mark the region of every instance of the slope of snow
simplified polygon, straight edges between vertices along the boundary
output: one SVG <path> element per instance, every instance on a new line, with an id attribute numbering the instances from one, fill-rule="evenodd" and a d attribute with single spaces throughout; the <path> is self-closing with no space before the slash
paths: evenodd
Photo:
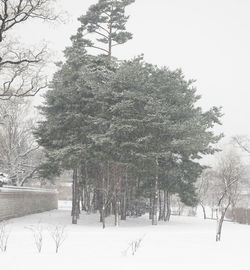
<path id="1" fill-rule="evenodd" d="M 249 252 L 250 226 L 225 222 L 220 243 L 215 243 L 215 221 L 191 217 L 184 217 L 172 216 L 170 223 L 161 223 L 157 226 L 152 226 L 146 215 L 140 218 L 130 218 L 126 221 L 121 223 L 119 227 L 114 227 L 112 218 L 107 218 L 107 227 L 104 231 L 99 221 L 99 214 L 90 215 L 82 214 L 78 225 L 71 225 L 70 209 L 67 203 L 61 203 L 59 210 L 42 213 L 14 219 L 8 221 L 8 228 L 11 232 L 6 253 L 0 252 L 0 269 L 9 270 L 44 270 L 97 269 L 107 270 L 112 269 L 126 269 L 130 270 L 137 269 L 188 269 L 237 269 L 241 270 L 250 269 L 248 256 Z M 55 252 L 55 246 L 50 234 L 57 225 L 65 226 L 66 238 L 57 255 Z M 35 246 L 32 231 L 27 228 L 31 226 L 37 227 L 38 225 L 43 227 L 43 243 L 42 252 L 38 253 Z M 129 244 L 139 239 L 143 238 L 139 247 L 133 257 Z"/>
<path id="2" fill-rule="evenodd" d="M 21 192 L 32 192 L 45 193 L 43 192 L 48 193 L 58 193 L 56 189 L 48 189 L 40 188 L 28 187 L 12 186 L 5 185 L 5 186 L 0 188 L 0 193 L 1 191 L 7 193 L 9 192 L 12 193 L 23 191 Z"/>

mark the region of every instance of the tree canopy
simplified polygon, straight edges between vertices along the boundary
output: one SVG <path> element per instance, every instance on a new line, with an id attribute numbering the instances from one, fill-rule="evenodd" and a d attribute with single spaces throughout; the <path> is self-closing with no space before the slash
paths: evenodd
<path id="1" fill-rule="evenodd" d="M 213 133 L 214 124 L 220 124 L 221 108 L 214 107 L 205 112 L 196 104 L 200 97 L 197 93 L 192 80 L 186 80 L 181 70 L 172 71 L 165 67 L 158 67 L 145 62 L 141 56 L 127 61 L 118 61 L 112 57 L 112 46 L 123 44 L 133 36 L 124 28 L 128 18 L 124 13 L 125 7 L 135 1 L 114 1 L 101 0 L 96 4 L 91 6 L 85 15 L 79 18 L 81 25 L 76 35 L 72 37 L 72 46 L 65 49 L 65 63 L 61 63 L 50 85 L 50 90 L 46 93 L 44 106 L 39 107 L 45 119 L 40 122 L 35 132 L 38 143 L 46 149 L 49 163 L 43 165 L 43 173 L 48 176 L 59 173 L 61 169 L 73 169 L 73 206 L 72 215 L 74 224 L 79 213 L 80 194 L 84 193 L 88 200 L 93 197 L 84 207 L 92 203 L 94 209 L 99 209 L 103 223 L 106 215 L 113 211 L 116 217 L 120 213 L 123 218 L 133 211 L 140 212 L 139 207 L 146 201 L 151 212 L 152 223 L 157 224 L 158 203 L 161 199 L 161 191 L 164 191 L 166 202 L 171 194 L 178 194 L 182 201 L 188 205 L 195 205 L 197 201 L 195 183 L 204 168 L 198 163 L 202 156 L 214 153 L 217 149 L 213 146 L 222 137 Z M 89 47 L 102 49 L 106 54 L 93 55 L 88 51 Z M 85 34 L 94 34 L 97 39 L 85 39 Z M 55 164 L 52 171 L 50 164 Z M 100 43 L 105 47 L 100 47 Z"/>

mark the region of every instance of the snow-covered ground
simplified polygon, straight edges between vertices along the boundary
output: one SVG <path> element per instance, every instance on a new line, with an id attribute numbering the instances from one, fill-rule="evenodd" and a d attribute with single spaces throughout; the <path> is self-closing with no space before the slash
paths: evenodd
<path id="1" fill-rule="evenodd" d="M 219 269 L 223 270 L 234 269 L 241 270 L 250 269 L 249 253 L 250 239 L 250 226 L 225 222 L 220 243 L 215 243 L 215 221 L 192 217 L 184 217 L 172 216 L 170 223 L 161 223 L 157 226 L 152 226 L 147 216 L 139 218 L 130 218 L 125 222 L 121 222 L 120 227 L 114 227 L 112 218 L 107 218 L 107 227 L 104 231 L 98 220 L 100 215 L 90 215 L 82 214 L 78 225 L 71 225 L 70 209 L 67 203 L 61 202 L 59 210 L 52 211 L 9 220 L 8 227 L 11 231 L 9 239 L 7 253 L 0 252 L 0 269 L 7 270 L 62 270 L 67 269 L 90 270 L 100 269 L 104 270 L 115 269 L 138 269 L 168 269 L 172 270 L 177 269 Z M 65 226 L 67 237 L 56 255 L 54 244 L 50 234 L 57 225 Z M 43 226 L 43 243 L 42 252 L 38 253 L 34 243 L 33 232 L 27 228 L 31 226 Z M 133 256 L 128 244 L 139 239 L 143 238 L 139 247 Z"/>

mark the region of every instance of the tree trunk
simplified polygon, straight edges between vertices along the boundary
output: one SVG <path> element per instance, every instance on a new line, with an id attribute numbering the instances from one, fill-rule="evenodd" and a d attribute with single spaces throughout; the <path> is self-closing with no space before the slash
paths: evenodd
<path id="1" fill-rule="evenodd" d="M 105 223 L 105 207 L 104 204 L 101 210 L 101 220 L 103 229 L 104 229 L 106 224 Z"/>
<path id="2" fill-rule="evenodd" d="M 216 214 L 217 218 L 217 223 L 216 238 L 216 242 L 219 241 L 220 241 L 221 237 L 222 225 L 224 220 L 223 213 L 219 218 L 219 211 L 218 209 Z"/>
<path id="3" fill-rule="evenodd" d="M 216 210 L 217 225 L 216 236 L 216 242 L 221 240 L 221 234 L 223 222 L 226 214 L 226 212 L 230 204 L 230 203 L 225 207 L 224 211 L 222 208 L 218 207 Z"/>
<path id="4" fill-rule="evenodd" d="M 96 212 L 98 208 L 98 195 L 96 194 L 98 194 L 96 189 L 94 189 L 93 193 L 93 197 L 91 205 L 92 205 L 92 209 L 93 213 L 97 213 Z"/>
<path id="5" fill-rule="evenodd" d="M 80 210 L 81 212 L 80 208 L 81 210 L 80 205 L 80 192 L 79 179 L 77 174 L 76 179 L 77 177 L 76 186 L 76 215 L 78 220 L 80 217 Z"/>
<path id="6" fill-rule="evenodd" d="M 85 175 L 83 183 L 84 195 L 84 208 L 87 213 L 90 213 L 91 208 L 90 187 L 88 183 L 88 168 L 87 161 L 85 161 L 85 168 L 84 175 Z"/>
<path id="7" fill-rule="evenodd" d="M 112 36 L 113 26 L 112 22 L 110 22 L 109 26 L 109 30 L 108 45 L 108 57 L 109 61 L 111 60 L 112 52 Z M 113 11 L 113 6 L 112 9 Z"/>
<path id="8" fill-rule="evenodd" d="M 165 189 L 163 192 L 163 208 L 162 213 L 163 211 L 162 216 L 163 214 L 163 220 L 166 221 L 166 208 L 167 198 L 166 193 L 167 193 Z"/>
<path id="9" fill-rule="evenodd" d="M 126 208 L 127 204 L 126 191 L 124 191 L 122 195 L 121 211 L 121 220 L 126 220 L 126 214 L 127 210 L 126 212 L 127 206 Z"/>
<path id="10" fill-rule="evenodd" d="M 155 174 L 154 189 L 153 206 L 152 221 L 152 225 L 157 225 L 158 221 L 157 219 L 158 209 L 158 164 L 159 166 L 158 162 L 158 158 L 156 158 L 155 165 Z"/>
<path id="11" fill-rule="evenodd" d="M 203 218 L 206 219 L 207 218 L 206 213 L 205 206 L 201 203 L 199 204 L 201 205 L 203 212 Z"/>
<path id="12" fill-rule="evenodd" d="M 119 226 L 119 209 L 120 203 L 118 199 L 116 197 L 115 200 L 115 226 Z"/>
<path id="13" fill-rule="evenodd" d="M 81 183 L 80 188 L 80 196 L 81 210 L 84 211 L 85 211 L 84 206 L 84 196 L 83 183 Z"/>
<path id="14" fill-rule="evenodd" d="M 166 215 L 164 221 L 170 222 L 168 221 L 170 221 L 171 211 L 171 197 L 169 192 L 168 191 L 164 191 L 166 192 L 165 197 L 166 195 Z"/>
<path id="15" fill-rule="evenodd" d="M 79 216 L 78 209 L 78 205 L 77 207 L 78 201 L 77 197 L 78 195 L 78 191 L 77 174 L 77 169 L 76 167 L 73 171 L 73 177 L 72 194 L 72 213 L 71 211 L 72 219 L 72 224 L 77 224 L 77 220 Z"/>
<path id="16" fill-rule="evenodd" d="M 128 168 L 126 166 L 125 177 L 125 182 L 123 186 L 122 202 L 121 203 L 121 220 L 126 220 L 127 212 L 127 192 L 128 194 L 127 190 L 128 176 L 128 171 L 127 173 Z"/>
<path id="17" fill-rule="evenodd" d="M 153 190 L 151 190 L 150 195 L 150 202 L 149 215 L 149 219 L 151 219 L 152 221 L 153 215 Z"/>
<path id="18" fill-rule="evenodd" d="M 101 197 L 101 202 L 100 217 L 100 222 L 104 222 L 104 224 L 103 228 L 105 228 L 105 223 L 106 207 L 106 203 L 105 188 L 105 180 L 103 176 L 102 181 Z"/>
<path id="19" fill-rule="evenodd" d="M 159 215 L 158 219 L 159 221 L 165 219 L 163 218 L 164 212 L 164 208 L 163 210 L 164 206 L 163 205 L 164 201 L 162 201 L 161 191 L 160 189 L 158 194 L 159 198 Z"/>

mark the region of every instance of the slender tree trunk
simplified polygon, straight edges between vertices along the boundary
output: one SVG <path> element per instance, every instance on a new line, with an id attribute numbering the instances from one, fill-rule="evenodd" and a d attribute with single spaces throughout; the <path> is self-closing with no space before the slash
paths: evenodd
<path id="1" fill-rule="evenodd" d="M 150 202 L 149 215 L 149 219 L 151 219 L 152 221 L 153 215 L 153 191 L 151 188 L 150 197 Z"/>
<path id="2" fill-rule="evenodd" d="M 158 221 L 157 219 L 158 209 L 158 164 L 159 166 L 158 162 L 158 158 L 156 158 L 155 165 L 156 169 L 155 170 L 154 192 L 153 205 L 153 210 L 152 225 L 157 225 Z"/>
<path id="3" fill-rule="evenodd" d="M 84 196 L 83 183 L 81 183 L 80 198 L 81 206 L 81 210 L 84 211 L 85 211 L 84 206 Z"/>
<path id="4" fill-rule="evenodd" d="M 122 194 L 121 210 L 121 220 L 126 220 L 127 204 L 127 195 L 126 195 L 127 193 L 125 189 Z"/>
<path id="5" fill-rule="evenodd" d="M 221 235 L 222 227 L 226 213 L 227 210 L 230 204 L 229 202 L 228 205 L 224 208 L 226 209 L 223 209 L 219 207 L 216 210 L 217 225 L 216 236 L 216 242 L 221 240 Z"/>
<path id="6" fill-rule="evenodd" d="M 120 203 L 117 197 L 115 199 L 115 226 L 119 226 L 119 209 Z"/>
<path id="7" fill-rule="evenodd" d="M 108 59 L 111 60 L 112 52 L 112 37 L 113 25 L 112 21 L 110 21 L 109 26 L 109 31 L 108 46 L 108 53 L 109 51 L 108 55 Z M 113 5 L 112 7 L 112 13 L 113 11 Z"/>
<path id="8" fill-rule="evenodd" d="M 163 193 L 163 208 L 162 213 L 163 211 L 162 216 L 163 214 L 163 220 L 166 221 L 166 205 L 167 201 L 166 190 L 164 190 Z"/>
<path id="9" fill-rule="evenodd" d="M 98 190 L 94 189 L 93 194 L 92 205 L 92 209 L 95 214 L 98 208 L 98 198 L 97 191 Z"/>
<path id="10" fill-rule="evenodd" d="M 101 211 L 101 220 L 103 229 L 104 229 L 106 225 L 105 222 L 105 205 L 103 205 Z"/>
<path id="11" fill-rule="evenodd" d="M 84 210 L 88 213 L 90 213 L 90 204 L 91 206 L 90 197 L 90 190 L 88 186 L 87 187 L 87 183 L 85 180 L 84 187 Z"/>
<path id="12" fill-rule="evenodd" d="M 80 177 L 79 190 L 80 202 L 81 210 L 84 211 L 85 211 L 84 206 L 84 175 L 83 166 L 81 166 L 80 171 Z"/>
<path id="13" fill-rule="evenodd" d="M 78 194 L 77 189 L 78 189 L 77 180 L 77 169 L 76 167 L 73 171 L 73 177 L 72 194 L 72 224 L 77 224 L 77 219 L 78 217 L 77 210 L 78 212 L 77 207 L 77 192 Z"/>
<path id="14" fill-rule="evenodd" d="M 77 173 L 76 179 L 77 177 L 76 184 L 76 215 L 78 220 L 80 217 L 80 208 L 81 210 L 80 205 L 80 193 L 79 178 Z"/>
<path id="15" fill-rule="evenodd" d="M 90 213 L 91 203 L 90 187 L 88 181 L 89 183 L 88 178 L 89 178 L 88 175 L 88 165 L 86 160 L 85 162 L 85 173 L 84 171 L 85 176 L 85 180 L 83 184 L 84 184 L 84 207 L 86 212 L 89 213 Z"/>
<path id="16" fill-rule="evenodd" d="M 206 219 L 207 218 L 206 214 L 206 210 L 204 205 L 201 203 L 199 204 L 201 205 L 203 212 L 203 218 Z"/>
<path id="17" fill-rule="evenodd" d="M 159 199 L 159 215 L 158 220 L 160 220 L 158 221 L 163 220 L 164 210 L 161 192 L 161 191 L 160 189 L 158 193 Z"/>
<path id="18" fill-rule="evenodd" d="M 126 220 L 126 215 L 127 209 L 126 211 L 127 207 L 126 208 L 127 204 L 126 191 L 124 191 L 124 193 L 122 195 L 121 211 L 121 220 Z"/>
<path id="19" fill-rule="evenodd" d="M 217 209 L 219 210 L 216 210 L 217 222 L 216 237 L 216 242 L 221 240 L 221 236 L 222 226 L 224 219 L 223 215 L 222 213 L 220 217 L 219 212 L 221 210 Z"/>
<path id="20" fill-rule="evenodd" d="M 166 215 L 164 221 L 165 221 L 169 222 L 170 221 L 171 211 L 171 196 L 169 192 L 170 191 L 166 191 Z"/>
<path id="21" fill-rule="evenodd" d="M 126 220 L 127 212 L 127 190 L 128 174 L 128 168 L 126 165 L 125 178 L 125 182 L 123 186 L 122 202 L 121 205 L 121 220 Z"/>
<path id="22" fill-rule="evenodd" d="M 103 176 L 102 180 L 102 184 L 101 193 L 102 200 L 100 212 L 100 222 L 103 222 L 104 218 L 105 220 L 106 213 L 106 203 L 105 188 L 105 180 Z M 105 221 L 104 222 L 104 229 L 105 227 Z"/>

